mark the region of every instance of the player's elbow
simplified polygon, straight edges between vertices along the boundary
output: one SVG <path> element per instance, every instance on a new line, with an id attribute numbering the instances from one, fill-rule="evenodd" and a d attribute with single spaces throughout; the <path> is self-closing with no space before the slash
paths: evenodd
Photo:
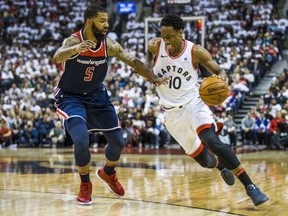
<path id="1" fill-rule="evenodd" d="M 53 61 L 55 64 L 59 64 L 62 63 L 62 62 L 58 54 L 56 52 L 53 57 Z"/>

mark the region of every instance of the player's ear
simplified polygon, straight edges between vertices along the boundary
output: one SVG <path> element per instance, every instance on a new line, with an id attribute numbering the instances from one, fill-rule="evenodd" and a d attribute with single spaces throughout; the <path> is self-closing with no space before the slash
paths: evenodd
<path id="1" fill-rule="evenodd" d="M 177 32 L 181 35 L 183 35 L 183 29 L 181 29 Z"/>
<path id="2" fill-rule="evenodd" d="M 85 24 L 88 26 L 91 26 L 92 24 L 92 20 L 91 19 L 87 19 Z"/>

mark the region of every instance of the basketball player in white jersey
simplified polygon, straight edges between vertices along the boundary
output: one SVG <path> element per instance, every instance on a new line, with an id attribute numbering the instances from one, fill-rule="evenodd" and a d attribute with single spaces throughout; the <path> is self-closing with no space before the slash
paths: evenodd
<path id="1" fill-rule="evenodd" d="M 171 78 L 168 85 L 156 86 L 157 92 L 159 96 L 165 112 L 165 125 L 170 133 L 183 148 L 187 154 L 193 158 L 202 166 L 208 168 L 218 168 L 224 181 L 229 185 L 234 185 L 234 175 L 240 180 L 245 187 L 247 194 L 256 206 L 268 201 L 268 197 L 253 183 L 238 159 L 229 146 L 222 143 L 217 136 L 217 132 L 220 132 L 221 128 L 217 128 L 212 113 L 207 105 L 206 106 L 199 96 L 198 76 L 197 71 L 198 65 L 202 65 L 213 74 L 218 76 L 226 81 L 226 74 L 212 58 L 206 49 L 189 41 L 183 39 L 184 21 L 177 15 L 168 14 L 160 21 L 161 34 L 161 38 L 154 38 L 149 41 L 148 46 L 147 59 L 149 66 L 154 68 L 154 73 L 159 77 L 167 76 Z M 213 152 L 207 151 L 207 147 Z"/>

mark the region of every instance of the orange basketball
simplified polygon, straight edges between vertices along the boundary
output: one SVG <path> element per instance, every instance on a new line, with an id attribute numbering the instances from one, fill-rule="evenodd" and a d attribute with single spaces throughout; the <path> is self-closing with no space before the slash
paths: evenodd
<path id="1" fill-rule="evenodd" d="M 200 85 L 199 91 L 201 99 L 205 102 L 204 103 L 210 106 L 215 106 L 220 104 L 224 102 L 228 95 L 228 84 L 224 81 L 218 77 L 214 76 L 213 76 L 206 78 Z"/>

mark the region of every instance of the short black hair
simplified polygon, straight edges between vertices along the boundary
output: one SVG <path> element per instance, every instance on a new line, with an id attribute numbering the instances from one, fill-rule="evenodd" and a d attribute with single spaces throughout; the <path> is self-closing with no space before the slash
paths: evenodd
<path id="1" fill-rule="evenodd" d="M 88 7 L 87 8 L 84 13 L 84 23 L 86 23 L 86 20 L 94 17 L 97 17 L 99 12 L 103 12 L 107 13 L 107 10 L 103 7 L 99 5 L 95 5 L 97 4 L 93 5 L 92 5 Z"/>
<path id="2" fill-rule="evenodd" d="M 160 27 L 165 26 L 170 26 L 177 30 L 184 29 L 184 22 L 183 20 L 179 15 L 175 14 L 167 14 L 167 15 L 163 17 L 160 23 Z"/>

